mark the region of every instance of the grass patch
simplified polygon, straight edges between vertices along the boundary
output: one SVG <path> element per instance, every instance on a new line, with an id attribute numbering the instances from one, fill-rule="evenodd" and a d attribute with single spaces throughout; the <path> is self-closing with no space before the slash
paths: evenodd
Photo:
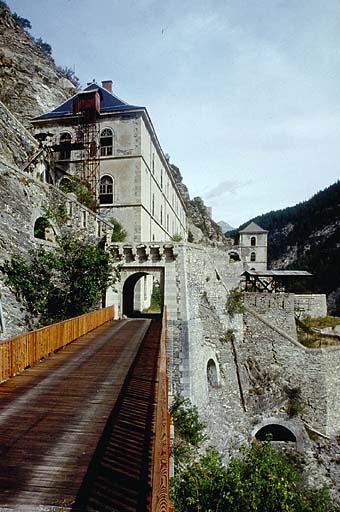
<path id="1" fill-rule="evenodd" d="M 332 316 L 329 315 L 325 317 L 313 318 L 308 317 L 303 320 L 304 324 L 311 328 L 313 327 L 318 328 L 333 327 L 337 325 L 340 325 L 340 317 Z"/>

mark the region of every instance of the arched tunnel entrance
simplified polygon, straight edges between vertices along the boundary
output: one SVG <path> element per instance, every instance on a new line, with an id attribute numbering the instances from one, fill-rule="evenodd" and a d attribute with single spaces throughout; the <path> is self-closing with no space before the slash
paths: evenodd
<path id="1" fill-rule="evenodd" d="M 296 437 L 292 431 L 286 427 L 280 424 L 268 424 L 259 429 L 255 435 L 256 439 L 261 441 L 265 441 L 267 439 L 268 435 L 272 441 L 288 441 L 295 442 L 297 441 Z"/>
<path id="2" fill-rule="evenodd" d="M 122 294 L 122 314 L 128 317 L 137 317 L 152 314 L 160 314 L 164 303 L 164 281 L 162 268 L 154 271 L 138 271 L 129 276 L 124 282 Z"/>

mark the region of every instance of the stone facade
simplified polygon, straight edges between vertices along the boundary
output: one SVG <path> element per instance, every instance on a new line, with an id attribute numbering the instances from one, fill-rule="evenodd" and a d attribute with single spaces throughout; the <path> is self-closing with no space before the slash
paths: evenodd
<path id="1" fill-rule="evenodd" d="M 115 218 L 122 223 L 128 234 L 128 242 L 154 241 L 158 242 L 170 240 L 174 236 L 187 237 L 187 224 L 185 204 L 178 189 L 168 162 L 164 155 L 146 110 L 142 107 L 134 107 L 124 110 L 127 106 L 122 104 L 122 108 L 98 114 L 91 141 L 97 149 L 97 157 L 99 164 L 97 182 L 97 193 L 100 205 L 100 215 L 106 219 Z M 85 154 L 79 146 L 81 138 L 80 117 L 69 114 L 53 118 L 53 111 L 50 118 L 48 114 L 34 120 L 35 133 L 47 132 L 51 135 L 48 145 L 55 148 L 53 170 L 51 179 L 57 184 L 68 175 L 81 176 Z M 95 85 L 100 94 L 110 94 L 110 100 L 114 101 L 115 97 L 98 85 Z M 68 150 L 63 140 L 69 141 Z M 78 95 L 72 100 L 77 101 Z"/>

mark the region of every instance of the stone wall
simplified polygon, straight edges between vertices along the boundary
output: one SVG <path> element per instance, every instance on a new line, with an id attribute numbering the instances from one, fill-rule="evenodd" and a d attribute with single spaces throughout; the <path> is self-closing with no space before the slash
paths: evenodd
<path id="1" fill-rule="evenodd" d="M 53 238 L 67 231 L 76 231 L 83 237 L 94 241 L 109 234 L 112 230 L 112 226 L 104 221 L 100 217 L 77 202 L 73 194 L 67 196 L 54 187 L 41 182 L 11 165 L 0 162 L 0 193 L 1 201 L 0 224 L 0 265 L 14 254 L 18 254 L 28 257 L 29 250 L 33 249 L 42 245 L 46 247 L 54 247 Z M 5 339 L 27 330 L 26 311 L 22 304 L 18 302 L 10 291 L 3 283 L 4 276 L 0 276 L 0 290 L 5 330 L 0 331 L 0 339 Z M 50 241 L 34 238 L 34 223 L 40 217 L 46 216 L 48 209 L 61 202 L 65 203 L 69 217 L 65 224 L 59 225 L 54 218 L 48 219 L 52 227 Z"/>
<path id="2" fill-rule="evenodd" d="M 325 294 L 313 294 L 299 295 L 297 293 L 294 297 L 294 306 L 296 310 L 301 318 L 309 317 L 314 318 L 324 317 L 327 316 L 327 303 Z"/>
<path id="3" fill-rule="evenodd" d="M 245 330 L 242 341 L 238 340 L 237 348 L 242 384 L 245 394 L 248 412 L 257 415 L 261 418 L 275 413 L 284 417 L 287 413 L 289 401 L 286 390 L 300 387 L 302 393 L 303 417 L 309 424 L 324 433 L 333 435 L 339 432 L 339 422 L 340 394 L 338 390 L 338 380 L 340 360 L 340 347 L 332 347 L 321 349 L 307 349 L 298 343 L 292 329 L 294 318 L 294 296 L 287 294 L 254 294 L 246 294 L 244 321 Z"/>
<path id="4" fill-rule="evenodd" d="M 31 153 L 38 148 L 37 141 L 32 136 L 16 118 L 1 101 L 0 103 L 0 150 L 1 160 L 5 161 L 11 164 L 21 166 L 28 158 Z"/>
<path id="5" fill-rule="evenodd" d="M 231 316 L 226 313 L 225 305 L 229 290 L 237 286 L 242 270 L 242 262 L 228 263 L 227 253 L 221 250 L 204 248 L 190 244 L 183 245 L 179 249 L 179 256 L 176 261 L 176 279 L 178 294 L 178 318 L 169 328 L 171 348 L 172 391 L 186 395 L 198 407 L 201 418 L 207 422 L 207 431 L 212 441 L 223 451 L 228 446 L 246 441 L 262 422 L 274 417 L 276 422 L 291 422 L 288 412 L 290 399 L 289 392 L 295 388 L 301 388 L 304 420 L 315 428 L 326 434 L 334 435 L 338 432 L 340 401 L 337 384 L 340 360 L 340 349 L 307 349 L 298 343 L 294 315 L 294 294 L 245 294 L 245 313 Z M 293 422 L 300 437 L 307 437 L 301 417 L 296 417 Z M 212 360 L 216 367 L 216 381 L 214 385 L 210 384 L 208 367 Z M 184 298 L 178 290 L 185 290 Z M 233 333 L 231 338 L 225 335 Z"/>

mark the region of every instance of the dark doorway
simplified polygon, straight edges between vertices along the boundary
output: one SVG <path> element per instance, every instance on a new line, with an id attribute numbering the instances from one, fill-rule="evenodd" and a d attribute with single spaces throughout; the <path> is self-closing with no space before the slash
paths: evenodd
<path id="1" fill-rule="evenodd" d="M 270 437 L 272 441 L 289 441 L 296 442 L 296 436 L 292 432 L 292 431 L 282 425 L 278 424 L 268 424 L 260 429 L 255 436 L 257 440 L 264 441 L 269 437 Z"/>

